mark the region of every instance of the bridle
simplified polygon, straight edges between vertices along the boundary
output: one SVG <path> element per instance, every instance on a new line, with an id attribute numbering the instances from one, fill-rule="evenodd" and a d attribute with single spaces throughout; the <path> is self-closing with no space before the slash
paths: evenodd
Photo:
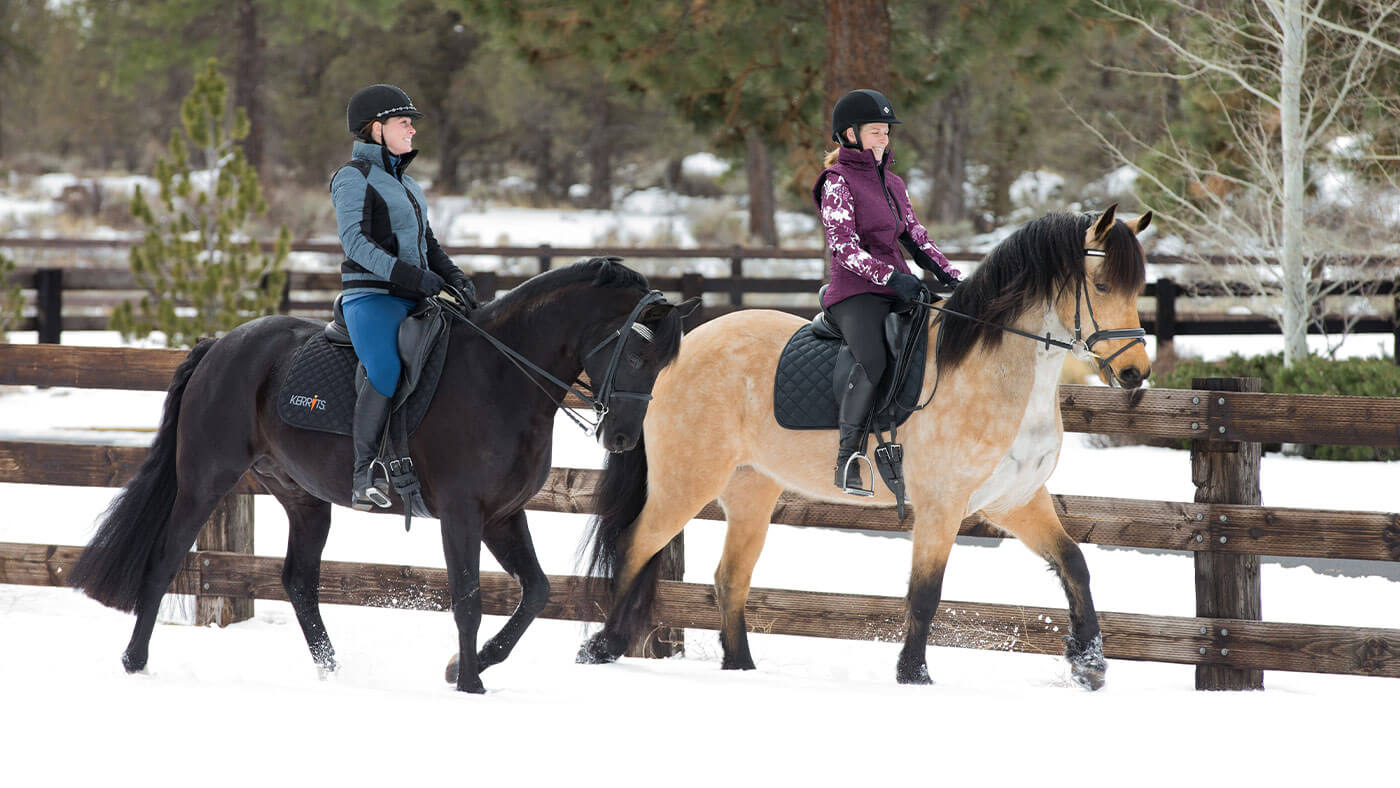
<path id="1" fill-rule="evenodd" d="M 649 342 L 654 341 L 654 333 L 649 327 L 637 322 L 639 315 L 649 305 L 666 301 L 661 291 L 651 290 L 634 306 L 623 324 L 600 341 L 580 359 L 580 365 L 584 366 L 591 357 L 615 342 L 613 352 L 601 381 L 588 385 L 577 379 L 575 385 L 564 382 L 491 335 L 470 319 L 460 306 L 440 301 L 445 311 L 455 319 L 471 327 L 529 377 L 532 382 L 549 396 L 549 391 L 536 377 L 541 377 L 568 393 L 573 394 L 592 408 L 594 416 L 592 421 L 575 413 L 572 408 L 560 408 L 575 424 L 591 435 L 596 435 L 609 412 L 613 399 L 631 399 L 649 402 L 652 398 L 650 391 L 629 391 L 616 389 L 615 379 L 629 335 L 634 333 Z M 457 298 L 459 304 L 466 303 L 450 285 L 443 288 Z"/>
<path id="2" fill-rule="evenodd" d="M 1048 330 L 1043 337 L 1011 327 L 995 324 L 978 317 L 923 301 L 918 302 L 932 309 L 993 327 L 1004 332 L 1020 335 L 1044 344 L 1047 350 L 1052 346 L 1068 350 L 1082 361 L 1097 359 L 1097 365 L 1101 373 L 1105 373 L 1108 380 L 1116 382 L 1117 378 L 1109 365 L 1112 360 L 1139 342 L 1145 346 L 1146 330 L 1140 327 L 1133 328 L 1101 329 L 1096 320 L 1087 290 L 1087 277 L 1080 276 L 1076 284 L 1076 305 L 1074 321 L 1074 337 L 1069 341 L 1054 339 Z M 1106 357 L 1094 352 L 1092 348 L 1098 342 L 1127 338 L 1133 340 Z M 1094 330 L 1086 337 L 1082 335 L 1081 312 L 1087 308 L 1090 323 Z M 1092 257 L 1106 257 L 1105 250 L 1084 248 L 1084 255 Z"/>

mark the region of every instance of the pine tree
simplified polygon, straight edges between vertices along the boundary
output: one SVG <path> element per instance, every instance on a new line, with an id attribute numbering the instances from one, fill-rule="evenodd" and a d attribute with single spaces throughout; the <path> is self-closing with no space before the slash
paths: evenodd
<path id="1" fill-rule="evenodd" d="M 256 241 L 243 232 L 250 217 L 268 212 L 256 171 L 247 162 L 239 144 L 248 134 L 249 124 L 242 107 L 236 109 L 230 125 L 226 116 L 227 84 L 210 58 L 181 107 L 182 129 L 172 130 L 168 159 L 161 157 L 153 174 L 161 188 L 154 208 L 138 187 L 133 197 L 130 212 L 148 228 L 142 242 L 131 249 L 130 265 L 139 283 L 151 293 L 135 305 L 125 302 L 114 311 L 111 325 L 129 339 L 158 329 L 166 334 L 168 347 L 191 346 L 199 337 L 219 335 L 249 319 L 275 311 L 287 277 L 283 266 L 290 247 L 290 233 L 283 224 L 271 255 L 262 254 Z M 201 152 L 207 171 L 192 170 L 190 151 Z"/>

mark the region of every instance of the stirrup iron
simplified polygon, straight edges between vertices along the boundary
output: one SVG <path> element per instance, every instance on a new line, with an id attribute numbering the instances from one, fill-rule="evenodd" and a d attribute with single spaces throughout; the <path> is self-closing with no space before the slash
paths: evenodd
<path id="1" fill-rule="evenodd" d="M 850 455 L 842 469 L 842 482 L 841 489 L 843 493 L 861 497 L 871 497 L 875 494 L 872 489 L 867 489 L 849 484 L 851 465 L 856 462 L 858 471 L 860 462 L 864 462 L 873 483 L 875 476 L 875 470 L 869 459 L 862 452 L 855 452 Z"/>

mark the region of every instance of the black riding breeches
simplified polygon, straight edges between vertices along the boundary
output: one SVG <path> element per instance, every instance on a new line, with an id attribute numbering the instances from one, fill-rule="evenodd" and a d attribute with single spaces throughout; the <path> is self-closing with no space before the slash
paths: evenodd
<path id="1" fill-rule="evenodd" d="M 879 294 L 865 293 L 842 300 L 828 308 L 852 353 L 855 361 L 863 366 L 872 384 L 878 384 L 886 369 L 887 355 L 884 331 L 885 317 L 895 308 L 895 300 Z"/>

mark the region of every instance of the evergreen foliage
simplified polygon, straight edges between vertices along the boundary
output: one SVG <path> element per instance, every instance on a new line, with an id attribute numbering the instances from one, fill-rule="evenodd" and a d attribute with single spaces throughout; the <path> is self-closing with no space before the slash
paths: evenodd
<path id="1" fill-rule="evenodd" d="M 111 325 L 128 339 L 157 330 L 165 332 L 169 347 L 189 346 L 201 337 L 219 335 L 249 319 L 276 311 L 287 278 L 283 268 L 290 244 L 290 234 L 283 224 L 274 250 L 268 256 L 243 232 L 249 218 L 268 212 L 257 174 L 244 158 L 239 142 L 248 135 L 249 120 L 239 107 L 230 122 L 226 110 L 227 86 L 214 59 L 208 60 L 181 108 L 182 129 L 172 130 L 168 158 L 160 158 L 153 174 L 161 187 L 154 207 L 138 187 L 131 201 L 131 213 L 147 227 L 143 241 L 131 249 L 130 266 L 139 283 L 150 292 L 136 304 L 128 301 L 114 310 Z M 201 152 L 207 170 L 194 171 L 190 152 Z"/>
<path id="2" fill-rule="evenodd" d="M 1400 398 L 1400 366 L 1387 359 L 1377 358 L 1333 360 L 1311 355 L 1290 366 L 1285 366 L 1282 352 L 1250 357 L 1233 354 L 1219 361 L 1183 360 L 1170 372 L 1154 376 L 1155 385 L 1163 388 L 1190 389 L 1193 377 L 1254 377 L 1261 379 L 1261 391 L 1273 393 L 1381 397 Z M 1309 458 L 1335 460 L 1400 460 L 1400 449 L 1357 446 L 1303 445 L 1300 453 Z M 1279 446 L 1275 443 L 1264 448 L 1277 451 Z"/>
<path id="3" fill-rule="evenodd" d="M 6 284 L 15 270 L 15 263 L 4 255 L 0 253 L 0 343 L 4 343 L 6 339 L 5 332 L 14 329 L 22 317 L 22 313 L 24 302 L 19 284 Z"/>

